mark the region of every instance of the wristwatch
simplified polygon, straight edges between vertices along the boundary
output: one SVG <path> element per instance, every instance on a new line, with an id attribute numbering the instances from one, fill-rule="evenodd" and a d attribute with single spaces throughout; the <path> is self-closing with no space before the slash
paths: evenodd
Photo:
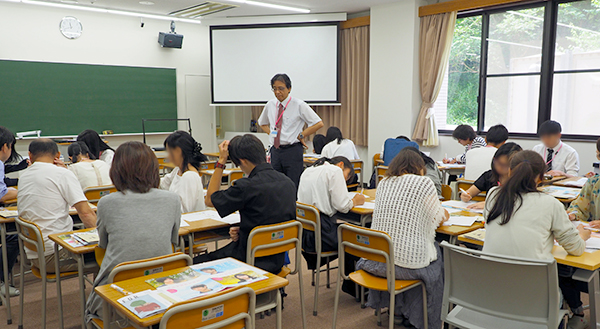
<path id="1" fill-rule="evenodd" d="M 219 162 L 218 161 L 215 165 L 215 168 L 219 168 L 224 170 L 226 169 L 226 165 L 222 164 Z"/>
<path id="2" fill-rule="evenodd" d="M 297 137 L 302 140 L 303 138 L 304 140 L 304 136 L 301 132 L 300 135 Z"/>

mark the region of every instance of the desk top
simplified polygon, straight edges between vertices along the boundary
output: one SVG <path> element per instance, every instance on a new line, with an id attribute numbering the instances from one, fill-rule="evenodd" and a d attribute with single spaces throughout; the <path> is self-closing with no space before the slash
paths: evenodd
<path id="1" fill-rule="evenodd" d="M 79 247 L 74 247 L 65 241 L 58 237 L 65 235 L 70 235 L 77 232 L 84 232 L 89 231 L 95 228 L 89 228 L 87 229 L 55 234 L 49 234 L 48 238 L 68 251 L 73 254 L 84 254 L 93 252 L 97 244 L 95 244 Z"/>
<path id="2" fill-rule="evenodd" d="M 475 222 L 474 224 L 468 227 L 466 226 L 460 226 L 456 225 L 448 226 L 441 226 L 436 229 L 436 232 L 439 233 L 448 235 L 453 236 L 458 236 L 484 227 L 484 224 L 481 222 Z M 464 211 L 459 212 L 454 214 L 461 216 L 465 216 L 472 217 L 482 216 L 481 214 L 472 212 Z"/>
<path id="3" fill-rule="evenodd" d="M 373 214 L 374 210 L 373 209 L 359 208 L 353 207 L 350 211 L 353 213 L 361 215 L 368 215 Z M 366 201 L 369 202 L 375 202 L 376 189 L 368 189 L 363 191 L 363 193 L 366 197 Z"/>
<path id="4" fill-rule="evenodd" d="M 202 219 L 202 220 L 187 222 L 190 226 L 183 227 L 190 233 L 208 231 L 216 229 L 228 227 L 230 226 L 228 223 L 211 219 Z"/>
<path id="5" fill-rule="evenodd" d="M 557 181 L 553 182 L 552 185 L 567 187 L 578 188 L 580 188 L 576 186 L 566 185 L 570 182 L 574 182 L 577 181 L 582 178 L 586 178 L 584 177 L 569 177 L 571 178 L 567 178 Z"/>
<path id="6" fill-rule="evenodd" d="M 141 327 L 148 327 L 159 323 L 163 314 L 159 314 L 142 319 L 139 318 L 116 301 L 125 296 L 108 285 L 104 285 L 95 288 L 95 292 L 121 314 L 127 317 L 131 323 Z M 156 290 L 144 281 L 149 279 L 162 277 L 183 272 L 190 267 L 183 267 L 183 268 L 162 272 L 150 275 L 118 282 L 118 286 L 130 292 L 135 293 L 151 289 Z M 268 279 L 246 285 L 253 289 L 257 295 L 265 293 L 287 286 L 290 281 L 267 272 Z"/>
<path id="7" fill-rule="evenodd" d="M 220 157 L 220 153 L 218 152 L 214 152 L 212 153 L 204 153 L 204 155 L 206 155 L 208 157 L 218 158 Z"/>
<path id="8" fill-rule="evenodd" d="M 563 247 L 559 246 L 554 246 L 552 250 L 552 254 L 557 262 L 557 263 L 583 269 L 592 271 L 596 270 L 600 268 L 600 250 L 589 253 L 587 252 L 580 256 L 574 256 L 570 255 L 565 251 Z M 458 238 L 459 241 L 470 243 L 481 246 L 485 245 L 483 241 L 471 239 L 465 236 L 460 235 Z"/>
<path id="9" fill-rule="evenodd" d="M 15 218 L 13 217 L 6 218 L 1 216 L 0 217 L 0 223 L 11 223 L 15 222 Z M 8 210 L 12 210 L 17 211 L 19 207 L 15 206 L 11 206 L 9 207 L 4 207 L 4 209 Z M 74 209 L 70 209 L 69 211 L 69 215 L 72 216 L 76 215 L 78 214 L 76 210 Z M 97 206 L 90 204 L 90 207 L 95 211 L 97 210 Z"/>
<path id="10" fill-rule="evenodd" d="M 554 176 L 550 179 L 545 179 L 539 184 L 542 185 L 555 185 L 556 182 L 564 180 L 568 177 L 564 176 Z"/>

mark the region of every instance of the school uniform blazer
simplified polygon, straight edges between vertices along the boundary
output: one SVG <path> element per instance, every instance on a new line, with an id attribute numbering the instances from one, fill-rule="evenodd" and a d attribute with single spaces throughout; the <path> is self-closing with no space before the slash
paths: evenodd
<path id="1" fill-rule="evenodd" d="M 248 177 L 236 181 L 234 185 L 225 190 L 216 192 L 211 195 L 211 201 L 222 218 L 238 210 L 241 217 L 239 237 L 238 241 L 232 242 L 234 245 L 231 257 L 245 262 L 248 236 L 255 226 L 274 224 L 296 219 L 296 188 L 294 183 L 285 175 L 274 170 L 271 165 L 265 163 L 255 167 Z M 284 264 L 284 253 L 256 259 L 254 265 L 272 273 L 278 273 Z"/>

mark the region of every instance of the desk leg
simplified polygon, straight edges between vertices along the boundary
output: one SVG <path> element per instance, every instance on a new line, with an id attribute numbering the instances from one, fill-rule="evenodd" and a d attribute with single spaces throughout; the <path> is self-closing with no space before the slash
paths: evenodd
<path id="1" fill-rule="evenodd" d="M 81 311 L 82 329 L 86 329 L 85 315 L 86 295 L 85 290 L 84 267 L 84 257 L 83 253 L 78 255 L 74 255 L 77 260 L 78 264 L 78 275 L 81 297 Z"/>
<path id="2" fill-rule="evenodd" d="M 453 245 L 457 245 L 458 240 L 457 236 L 454 235 L 450 235 L 449 239 L 449 243 Z"/>
<path id="3" fill-rule="evenodd" d="M 600 298 L 599 272 L 597 269 L 593 274 L 591 279 L 588 283 L 589 298 L 590 310 L 590 328 L 595 328 L 600 329 L 600 323 L 598 323 L 598 317 L 600 314 L 600 301 L 599 296 Z"/>
<path id="4" fill-rule="evenodd" d="M 102 316 L 104 329 L 108 329 L 113 328 L 112 311 L 111 306 L 107 301 L 103 299 L 102 312 Z"/>
<path id="5" fill-rule="evenodd" d="M 62 304 L 62 296 L 61 281 L 60 268 L 59 245 L 55 243 L 54 244 L 55 266 L 55 270 L 57 289 L 57 294 L 59 313 L 59 328 L 63 329 L 64 327 L 63 309 Z M 23 280 L 23 278 L 20 279 Z"/>
<path id="6" fill-rule="evenodd" d="M 194 256 L 193 248 L 194 240 L 194 233 L 189 233 L 188 236 L 188 251 L 189 255 L 193 260 Z M 184 251 L 185 246 L 184 244 L 183 251 Z"/>
<path id="7" fill-rule="evenodd" d="M 282 329 L 282 299 L 280 291 L 278 289 L 276 290 L 275 291 L 277 300 L 276 313 L 276 328 L 278 329 Z"/>
<path id="8" fill-rule="evenodd" d="M 360 223 L 361 227 L 366 227 L 367 222 L 370 222 L 371 220 L 372 215 L 361 215 Z"/>
<path id="9" fill-rule="evenodd" d="M 1 226 L 0 238 L 2 246 L 2 261 L 4 280 L 4 286 L 6 295 L 1 298 L 5 306 L 6 304 L 7 316 L 7 323 L 8 325 L 12 324 L 9 288 L 9 283 L 8 276 L 9 278 L 8 267 L 8 259 L 6 243 L 7 230 L 5 222 Z"/>

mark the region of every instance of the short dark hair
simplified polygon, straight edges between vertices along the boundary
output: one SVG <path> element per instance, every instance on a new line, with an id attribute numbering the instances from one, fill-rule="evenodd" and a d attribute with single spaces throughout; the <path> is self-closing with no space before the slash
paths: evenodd
<path id="1" fill-rule="evenodd" d="M 350 169 L 352 173 L 353 171 L 354 173 L 354 167 L 352 163 L 346 157 L 342 156 L 336 156 L 332 158 L 323 157 L 314 162 L 310 167 L 317 167 L 322 165 L 327 162 L 331 164 L 336 165 L 339 163 L 343 163 L 344 167 L 344 169 Z M 351 176 L 347 179 L 347 181 L 348 185 L 354 179 L 353 175 L 349 175 Z"/>
<path id="2" fill-rule="evenodd" d="M 562 133 L 562 129 L 561 124 L 557 122 L 552 120 L 548 120 L 544 122 L 539 126 L 537 134 L 541 137 L 547 135 L 553 135 Z"/>
<path id="3" fill-rule="evenodd" d="M 279 73 L 274 76 L 273 77 L 271 80 L 271 87 L 273 87 L 275 82 L 278 81 L 280 81 L 284 83 L 289 90 L 290 88 L 291 90 L 292 86 L 291 80 L 287 74 L 283 73 Z"/>
<path id="4" fill-rule="evenodd" d="M 29 146 L 29 151 L 32 155 L 34 159 L 40 156 L 48 155 L 54 157 L 59 153 L 58 146 L 56 142 L 50 139 L 46 138 L 39 138 L 32 141 Z"/>
<path id="5" fill-rule="evenodd" d="M 8 145 L 11 149 L 11 153 L 9 157 L 6 162 L 9 163 L 15 161 L 20 160 L 20 155 L 16 152 L 14 148 L 16 143 L 16 139 L 11 131 L 6 128 L 2 126 L 0 126 L 0 147 L 1 149 L 4 145 Z"/>
<path id="6" fill-rule="evenodd" d="M 326 144 L 326 138 L 325 136 L 321 134 L 318 134 L 313 137 L 313 144 L 314 152 L 317 154 L 321 154 L 322 150 Z"/>
<path id="7" fill-rule="evenodd" d="M 341 144 L 342 140 L 344 139 L 341 131 L 338 127 L 332 126 L 333 127 L 329 127 L 326 133 L 326 142 L 327 144 L 335 140 L 337 141 L 337 144 Z"/>
<path id="8" fill-rule="evenodd" d="M 97 159 L 91 153 L 85 143 L 81 142 L 75 142 L 70 144 L 67 151 L 69 157 L 72 157 L 72 162 L 77 164 L 78 160 L 78 156 L 80 155 L 84 155 L 88 157 L 93 160 Z"/>
<path id="9" fill-rule="evenodd" d="M 116 150 L 109 174 L 112 181 L 117 190 L 122 192 L 128 190 L 139 193 L 147 193 L 153 188 L 158 188 L 160 184 L 159 167 L 158 161 L 153 151 L 146 145 L 140 142 L 135 141 L 131 141 L 120 145 Z"/>
<path id="10" fill-rule="evenodd" d="M 409 141 L 410 143 L 411 139 L 403 135 L 399 135 L 401 136 L 397 136 L 396 139 L 400 139 L 402 140 Z"/>
<path id="11" fill-rule="evenodd" d="M 474 140 L 477 136 L 476 133 L 473 128 L 469 125 L 464 125 L 464 124 L 456 127 L 452 134 L 452 137 L 457 140 L 465 140 L 470 141 Z"/>
<path id="12" fill-rule="evenodd" d="M 255 136 L 251 134 L 244 134 L 246 135 L 236 136 L 231 140 L 228 148 L 229 152 L 229 157 L 236 166 L 240 166 L 241 161 L 239 160 L 243 159 L 248 161 L 255 165 L 266 163 L 266 155 L 263 143 Z"/>
<path id="13" fill-rule="evenodd" d="M 523 150 L 520 145 L 513 142 L 509 142 L 504 144 L 500 147 L 498 149 L 495 153 L 492 160 L 491 164 L 492 174 L 492 180 L 496 182 L 500 180 L 500 175 L 497 171 L 494 165 L 495 160 L 502 156 L 507 156 L 510 162 L 513 155 Z"/>
<path id="14" fill-rule="evenodd" d="M 487 143 L 498 144 L 504 143 L 509 137 L 509 132 L 507 128 L 503 125 L 499 124 L 494 126 L 490 127 L 486 135 L 486 137 Z"/>
<path id="15" fill-rule="evenodd" d="M 101 158 L 100 157 L 100 151 L 104 151 L 109 149 L 115 151 L 104 142 L 96 131 L 89 129 L 82 131 L 77 137 L 77 140 L 85 143 L 93 156 L 97 159 Z"/>
<path id="16" fill-rule="evenodd" d="M 409 148 L 403 148 L 394 158 L 391 162 L 386 173 L 386 177 L 395 176 L 400 176 L 405 174 L 409 174 L 422 175 L 426 169 L 424 161 L 420 154 Z"/>
<path id="17" fill-rule="evenodd" d="M 196 141 L 188 132 L 184 131 L 176 131 L 167 137 L 164 142 L 164 147 L 174 148 L 179 147 L 182 152 L 183 161 L 182 166 L 186 171 L 189 163 L 199 171 L 201 162 L 205 162 L 209 159 L 201 152 L 202 148 L 201 144 Z"/>

